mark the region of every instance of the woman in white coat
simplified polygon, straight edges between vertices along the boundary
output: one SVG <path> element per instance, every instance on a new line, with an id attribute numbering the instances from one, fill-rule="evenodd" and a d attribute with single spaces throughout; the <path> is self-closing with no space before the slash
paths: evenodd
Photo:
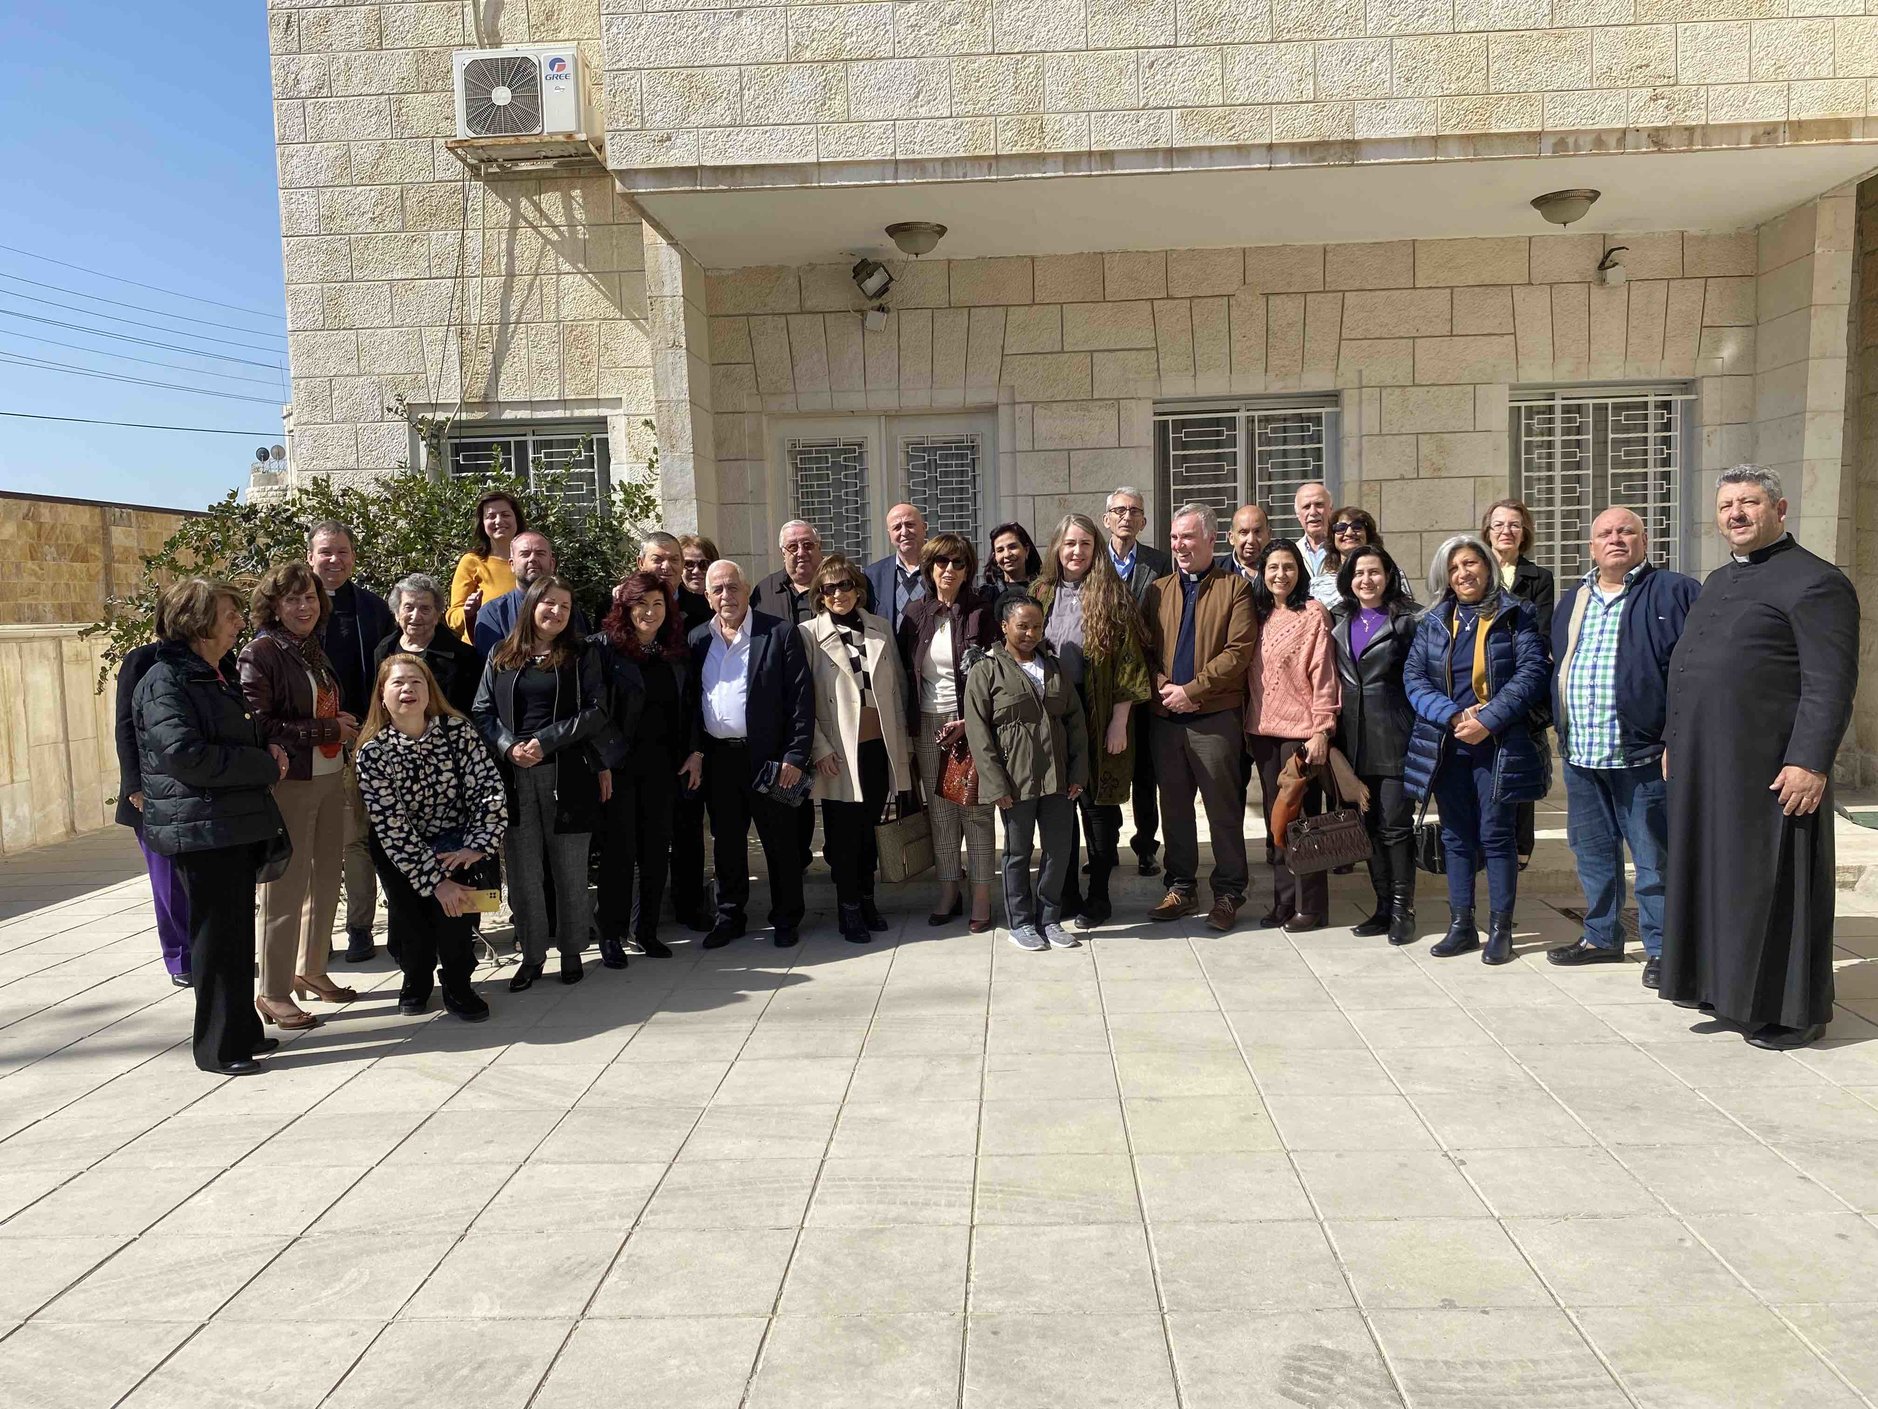
<path id="1" fill-rule="evenodd" d="M 860 570 L 842 554 L 826 557 L 812 584 L 816 614 L 800 627 L 815 689 L 814 797 L 822 800 L 824 854 L 835 880 L 842 937 L 856 944 L 889 927 L 873 901 L 877 860 L 875 832 L 889 796 L 912 790 L 912 772 L 905 728 L 905 678 L 889 622 L 862 609 L 867 584 Z"/>

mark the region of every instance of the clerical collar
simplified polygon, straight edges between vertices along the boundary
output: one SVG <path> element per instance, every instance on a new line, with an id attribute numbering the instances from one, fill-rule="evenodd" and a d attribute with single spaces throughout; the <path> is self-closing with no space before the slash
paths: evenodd
<path id="1" fill-rule="evenodd" d="M 1739 564 L 1757 565 L 1765 562 L 1770 556 L 1791 546 L 1793 542 L 1791 532 L 1784 532 L 1779 539 L 1747 555 L 1731 554 L 1733 561 Z"/>
<path id="2" fill-rule="evenodd" d="M 1179 579 L 1184 586 L 1190 586 L 1200 583 L 1213 569 L 1211 565 L 1195 573 L 1190 573 L 1183 569 L 1176 568 Z"/>

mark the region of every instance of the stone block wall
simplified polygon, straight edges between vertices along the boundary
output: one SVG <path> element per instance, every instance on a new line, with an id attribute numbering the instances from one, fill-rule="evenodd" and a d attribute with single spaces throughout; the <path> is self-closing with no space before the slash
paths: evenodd
<path id="1" fill-rule="evenodd" d="M 113 691 L 93 692 L 103 647 L 100 641 L 80 639 L 72 626 L 0 626 L 0 855 L 8 855 L 111 824 L 111 810 L 107 802 L 117 791 Z"/>
<path id="2" fill-rule="evenodd" d="M 183 511 L 39 497 L 0 492 L 0 553 L 12 567 L 0 579 L 0 625 L 91 623 L 103 615 L 107 597 L 137 581 L 142 557 L 158 549 L 187 517 Z"/>
<path id="3" fill-rule="evenodd" d="M 1801 206 L 1760 228 L 1757 243 L 1755 393 L 1756 461 L 1781 474 L 1790 501 L 1799 510 L 1792 523 L 1797 538 L 1832 562 L 1847 563 L 1852 557 L 1852 507 L 1842 468 L 1845 438 L 1848 332 L 1856 217 L 1856 192 L 1849 186 Z"/>
<path id="4" fill-rule="evenodd" d="M 772 418 L 809 413 L 996 407 L 999 413 L 998 513 L 1038 526 L 1095 503 L 1118 482 L 1153 487 L 1152 412 L 1156 399 L 1220 395 L 1335 393 L 1341 409 L 1341 496 L 1373 511 L 1404 563 L 1423 562 L 1443 535 L 1477 524 L 1485 505 L 1509 490 L 1509 392 L 1514 385 L 1690 380 L 1698 390 L 1699 462 L 1706 470 L 1751 457 L 1754 447 L 1757 241 L 1754 231 L 1720 235 L 1668 232 L 1610 237 L 1627 246 L 1628 283 L 1607 289 L 1593 281 L 1607 242 L 1600 234 L 908 262 L 892 292 L 893 312 L 881 331 L 864 331 L 846 267 L 751 268 L 710 275 L 708 296 L 721 547 L 761 563 L 771 560 L 775 514 L 765 454 Z M 1714 529 L 1694 513 L 1698 554 Z M 1169 506 L 1150 505 L 1154 537 Z"/>
<path id="5" fill-rule="evenodd" d="M 1179 161 L 1206 148 L 1458 135 L 1860 119 L 1878 110 L 1878 22 L 1859 0 L 1809 0 L 1801 14 L 1774 0 L 1050 0 L 886 0 L 870 3 L 602 0 L 610 162 L 617 170 L 870 163 L 1155 151 Z"/>
<path id="6" fill-rule="evenodd" d="M 649 444 L 638 423 L 654 412 L 642 225 L 606 174 L 475 180 L 443 144 L 454 136 L 452 50 L 571 38 L 598 64 L 599 14 L 595 0 L 496 7 L 433 3 L 324 5 L 272 0 L 269 14 L 292 374 L 291 466 L 295 474 L 378 474 L 413 461 L 420 449 L 409 424 L 387 408 L 401 396 L 414 412 L 472 422 L 500 415 L 569 418 L 609 415 L 614 464 L 643 460 Z"/>

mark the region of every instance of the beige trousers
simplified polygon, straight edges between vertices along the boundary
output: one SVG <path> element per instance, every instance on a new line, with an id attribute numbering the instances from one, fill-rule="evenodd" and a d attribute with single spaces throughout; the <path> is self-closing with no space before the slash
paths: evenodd
<path id="1" fill-rule="evenodd" d="M 273 789 L 294 851 L 284 875 L 260 888 L 262 933 L 260 993 L 268 999 L 287 1000 L 296 973 L 312 978 L 324 978 L 341 883 L 347 818 L 345 773 L 339 771 L 316 779 L 282 781 Z"/>

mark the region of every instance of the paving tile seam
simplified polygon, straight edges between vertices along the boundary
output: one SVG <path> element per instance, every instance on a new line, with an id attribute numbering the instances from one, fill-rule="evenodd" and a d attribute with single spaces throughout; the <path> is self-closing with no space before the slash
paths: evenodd
<path id="1" fill-rule="evenodd" d="M 1355 1308 L 1369 1342 L 1401 1405 L 1411 1405 L 1406 1382 L 1384 1346 L 1381 1336 L 1359 1294 L 1347 1263 L 1330 1240 L 1322 1208 L 1316 1195 L 1297 1164 L 1295 1153 L 1280 1130 L 1279 1139 L 1288 1168 L 1302 1191 L 1320 1234 L 1331 1247 L 1332 1257 L 1351 1305 Z M 1271 1107 L 1265 1088 L 1245 1048 L 1246 1044 L 1237 1028 L 1228 1021 L 1236 1050 L 1269 1121 Z M 1224 1011 L 1214 979 L 1206 967 L 1204 954 L 1195 946 L 1189 922 L 1181 921 L 1187 945 L 1200 963 L 1206 985 L 1222 1015 Z M 1275 929 L 1302 962 L 1304 958 L 1295 939 L 1280 927 Z M 1263 935 L 1265 930 L 1248 931 L 1249 936 Z M 1336 1010 L 1348 1021 L 1339 1003 Z"/>
<path id="2" fill-rule="evenodd" d="M 1354 1022 L 1336 993 L 1327 988 L 1336 1009 L 1355 1031 L 1367 1054 L 1384 1072 L 1396 1092 L 1416 1114 L 1444 1157 L 1450 1162 L 1500 1230 L 1527 1269 L 1552 1300 L 1556 1310 L 1564 1314 L 1578 1336 L 1581 1345 L 1593 1356 L 1609 1378 L 1611 1385 L 1636 1409 L 1642 1409 L 1606 1353 L 1585 1331 L 1551 1281 L 1534 1262 L 1527 1248 L 1514 1237 L 1478 1182 L 1468 1171 L 1464 1161 L 1457 1158 L 1455 1150 L 1428 1118 L 1416 1095 L 1404 1088 L 1392 1068 L 1382 1058 L 1380 1051 L 1358 1023 Z M 1407 1380 L 1397 1368 L 1395 1357 L 1384 1347 L 1380 1333 L 1376 1331 L 1368 1308 L 1352 1283 L 1351 1290 L 1363 1318 L 1394 1376 L 1405 1403 L 1412 1403 L 1407 1391 Z M 1440 982 L 1438 972 L 1425 974 L 1451 996 L 1457 1006 L 1480 1026 L 1491 1044 L 1510 1059 L 1517 1061 L 1498 1034 L 1478 1023 L 1467 1006 L 1447 985 Z M 1407 956 L 1412 965 L 1419 969 L 1428 961 L 1423 955 Z M 1287 935 L 1294 950 L 1303 958 L 1298 939 Z M 1560 1100 L 1560 1105 L 1578 1122 L 1577 1113 Z M 1306 1193 L 1316 1208 L 1316 1200 L 1306 1182 Z M 1326 1238 L 1331 1237 L 1328 1224 L 1324 1223 Z M 1339 1254 L 1339 1265 L 1344 1268 L 1344 1261 Z M 1468 956 L 1462 955 L 1460 961 L 1465 962 Z M 1541 1088 L 1553 1093 L 1540 1082 Z M 1522 1062 L 1521 1068 L 1530 1072 Z M 1577 1003 L 1576 996 L 1568 994 Z"/>
<path id="3" fill-rule="evenodd" d="M 1853 1393 L 1865 1400 L 1850 1379 L 1800 1331 L 1790 1318 L 1784 1315 L 1732 1264 L 1725 1259 L 1650 1183 L 1639 1176 L 1634 1168 L 1624 1160 L 1618 1152 L 1623 1146 L 1614 1146 L 1605 1140 L 1585 1121 L 1567 1096 L 1559 1094 L 1527 1061 L 1523 1060 L 1501 1036 L 1491 1030 L 1483 1028 L 1492 1044 L 1529 1076 L 1542 1091 L 1557 1103 L 1591 1140 L 1593 1145 L 1614 1161 L 1642 1187 L 1683 1230 L 1719 1262 L 1736 1281 L 1766 1310 L 1775 1316 L 1795 1338 L 1819 1359 L 1827 1370 Z M 1581 1339 L 1610 1375 L 1614 1384 L 1634 1405 L 1637 1401 L 1630 1385 L 1603 1349 L 1586 1329 L 1573 1306 L 1567 1302 L 1534 1261 L 1526 1246 L 1506 1226 L 1506 1219 L 1494 1211 L 1494 1218 L 1528 1267 L 1580 1335 Z M 1365 1047 L 1389 1075 L 1398 1091 L 1416 1111 L 1445 1154 L 1452 1160 L 1475 1194 L 1491 1212 L 1494 1208 L 1485 1191 L 1468 1171 L 1464 1162 L 1454 1158 L 1456 1152 L 1426 1118 L 1415 1094 L 1402 1088 L 1372 1044 Z M 1725 1110 L 1628 1035 L 1620 1034 L 1625 1044 L 1640 1050 L 1645 1057 L 1666 1071 L 1687 1090 L 1701 1098 L 1722 1115 L 1732 1121 L 1754 1140 L 1768 1148 L 1772 1148 L 1744 1123 Z M 1578 1007 L 1588 1009 L 1578 992 L 1547 974 L 1541 974 L 1553 987 L 1558 988 Z M 1803 1174 L 1792 1162 L 1781 1156 L 1784 1162 Z M 1358 1026 L 1358 1037 L 1364 1037 Z M 1442 987 L 1452 993 L 1445 983 Z M 1461 956 L 1463 963 L 1468 956 Z"/>

